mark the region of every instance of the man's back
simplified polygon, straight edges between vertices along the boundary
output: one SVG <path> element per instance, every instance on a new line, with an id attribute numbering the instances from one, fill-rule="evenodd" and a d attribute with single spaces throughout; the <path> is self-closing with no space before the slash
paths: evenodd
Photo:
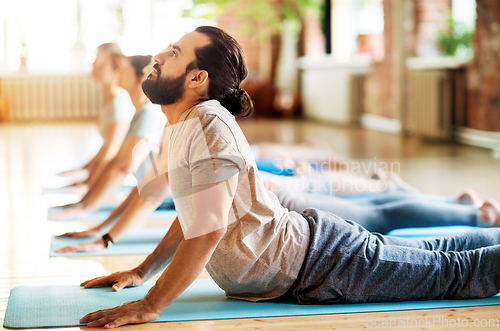
<path id="1" fill-rule="evenodd" d="M 211 184 L 224 181 L 238 174 L 238 183 L 229 217 L 226 234 L 219 244 L 207 266 L 207 270 L 219 285 L 229 296 L 253 301 L 278 297 L 286 292 L 296 278 L 303 262 L 309 241 L 309 231 L 308 224 L 302 216 L 294 212 L 290 212 L 281 206 L 276 196 L 265 188 L 259 177 L 250 147 L 243 133 L 232 115 L 214 99 L 199 104 L 183 113 L 178 123 L 174 126 L 169 145 L 169 177 L 175 204 L 185 236 L 194 231 L 198 236 L 209 232 L 199 228 L 192 230 L 190 226 L 193 219 L 192 194 L 192 186 Z"/>

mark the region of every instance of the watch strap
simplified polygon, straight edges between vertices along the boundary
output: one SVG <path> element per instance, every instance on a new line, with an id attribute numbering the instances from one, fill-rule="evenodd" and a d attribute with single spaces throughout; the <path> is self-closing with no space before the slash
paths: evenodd
<path id="1" fill-rule="evenodd" d="M 109 235 L 108 233 L 107 233 L 103 235 L 102 238 L 104 242 L 106 248 L 108 248 L 112 246 L 113 246 L 114 243 L 112 239 Z"/>

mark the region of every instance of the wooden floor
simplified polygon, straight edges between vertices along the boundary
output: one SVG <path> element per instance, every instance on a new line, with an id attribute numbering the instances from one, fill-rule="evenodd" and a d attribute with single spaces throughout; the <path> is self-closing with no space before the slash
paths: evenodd
<path id="1" fill-rule="evenodd" d="M 61 196 L 41 196 L 41 187 L 53 184 L 47 181 L 51 174 L 77 166 L 89 157 L 98 148 L 99 140 L 93 126 L 89 124 L 71 124 L 5 125 L 0 126 L 0 323 L 3 319 L 10 289 L 22 285 L 78 284 L 82 281 L 95 276 L 132 267 L 138 264 L 145 256 L 82 258 L 48 258 L 50 235 L 71 230 L 83 229 L 85 225 L 75 222 L 47 222 L 47 206 L 60 202 L 68 202 Z M 412 138 L 366 130 L 340 128 L 305 122 L 244 121 L 241 125 L 251 143 L 271 141 L 293 144 L 313 140 L 323 140 L 338 152 L 354 160 L 365 160 L 364 164 L 397 164 L 404 179 L 416 186 L 423 192 L 446 195 L 455 195 L 467 188 L 473 188 L 483 197 L 489 197 L 500 200 L 500 160 L 493 159 L 488 151 L 449 143 L 426 143 Z M 322 330 L 370 328 L 366 318 L 395 319 L 401 317 L 418 320 L 422 318 L 467 319 L 470 328 L 475 319 L 500 319 L 500 308 L 496 306 L 467 308 L 318 316 L 165 323 L 155 323 L 146 325 L 128 326 L 123 329 L 157 329 L 166 327 L 173 330 Z M 437 330 L 448 328 L 438 324 L 424 329 Z M 200 277 L 208 276 L 204 272 Z"/>

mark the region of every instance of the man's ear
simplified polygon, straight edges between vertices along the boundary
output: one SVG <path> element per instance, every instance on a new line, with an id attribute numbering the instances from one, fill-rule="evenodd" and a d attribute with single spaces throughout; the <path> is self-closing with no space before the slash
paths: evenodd
<path id="1" fill-rule="evenodd" d="M 195 70 L 190 74 L 189 75 L 191 78 L 188 84 L 188 88 L 192 88 L 195 90 L 205 89 L 205 86 L 209 85 L 208 84 L 208 72 L 204 70 Z"/>

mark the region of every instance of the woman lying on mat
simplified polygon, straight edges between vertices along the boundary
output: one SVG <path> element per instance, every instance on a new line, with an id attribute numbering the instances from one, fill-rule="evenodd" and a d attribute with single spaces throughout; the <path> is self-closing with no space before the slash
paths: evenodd
<path id="1" fill-rule="evenodd" d="M 279 175 L 281 183 L 293 189 L 301 191 L 305 188 L 311 193 L 318 193 L 331 195 L 335 195 L 341 197 L 353 197 L 386 192 L 419 192 L 416 188 L 405 182 L 400 176 L 393 172 L 386 172 L 379 169 L 369 177 L 354 173 L 347 169 L 338 169 L 332 170 L 324 169 L 312 170 L 310 161 L 302 161 L 298 163 L 292 168 L 282 168 L 274 166 L 267 160 L 263 166 L 262 161 L 256 160 L 257 168 L 273 175 Z"/>
<path id="2" fill-rule="evenodd" d="M 251 145 L 252 152 L 259 169 L 280 175 L 291 176 L 298 174 L 302 174 L 305 163 L 311 171 L 315 168 L 325 167 L 326 168 L 340 170 L 349 168 L 350 162 L 348 159 L 336 153 L 327 143 L 320 141 L 310 141 L 305 143 L 292 145 L 269 142 L 264 142 Z"/>
<path id="3" fill-rule="evenodd" d="M 307 192 L 306 185 L 299 191 L 296 182 L 292 183 L 295 188 L 285 182 L 290 178 L 270 174 L 262 171 L 258 173 L 266 187 L 277 196 L 282 206 L 291 211 L 301 212 L 307 208 L 314 208 L 330 212 L 344 219 L 354 220 L 369 231 L 384 234 L 396 229 L 414 227 L 453 226 L 459 225 L 471 226 L 494 227 L 500 226 L 500 205 L 495 200 L 487 200 L 483 202 L 474 191 L 470 190 L 455 198 L 402 191 L 386 192 L 362 197 L 355 199 L 345 199 L 331 195 Z M 158 207 L 160 203 L 141 200 L 137 188 L 132 191 L 130 195 L 105 221 L 90 229 L 78 232 L 68 232 L 57 237 L 71 237 L 75 239 L 89 237 L 99 237 L 106 234 L 116 243 L 131 229 L 139 227 L 149 214 Z M 106 249 L 105 241 L 101 238 L 91 242 L 83 243 L 67 246 L 56 251 L 61 253 L 99 251 Z M 175 209 L 171 195 L 162 204 L 166 208 Z M 163 162 L 159 159 L 157 163 Z"/>
<path id="4" fill-rule="evenodd" d="M 416 192 L 417 190 L 405 182 L 397 175 L 393 173 L 385 173 L 380 171 L 368 178 L 363 176 L 350 174 L 346 169 L 340 170 L 340 166 L 336 167 L 334 171 L 319 171 L 307 170 L 307 174 L 302 174 L 301 169 L 311 169 L 311 164 L 322 159 L 332 163 L 333 155 L 330 149 L 315 146 L 307 147 L 310 151 L 309 156 L 311 161 L 302 160 L 296 163 L 289 157 L 295 153 L 288 153 L 292 150 L 299 151 L 304 151 L 306 145 L 286 145 L 265 143 L 251 146 L 254 157 L 260 155 L 254 151 L 265 145 L 265 150 L 269 152 L 283 148 L 285 152 L 277 153 L 281 156 L 272 160 L 268 158 L 260 159 L 256 160 L 257 169 L 267 172 L 278 173 L 282 179 L 280 180 L 285 183 L 293 190 L 297 186 L 301 192 L 301 187 L 305 185 L 311 193 L 325 193 L 323 192 L 341 197 L 352 197 L 385 192 L 396 192 L 403 191 Z M 81 207 L 67 212 L 58 216 L 50 215 L 50 219 L 60 219 L 81 216 L 85 216 L 89 213 L 80 209 L 91 209 Z M 285 167 L 283 161 L 289 159 L 289 167 Z M 342 161 L 344 165 L 348 165 L 347 161 Z M 99 199 L 98 203 L 101 204 L 104 200 Z M 315 152 L 319 155 L 314 157 Z"/>
<path id="5" fill-rule="evenodd" d="M 261 143 L 250 146 L 258 169 L 270 173 L 286 177 L 293 177 L 293 179 L 281 179 L 287 183 L 301 186 L 305 183 L 316 182 L 314 190 L 320 190 L 329 194 L 344 197 L 356 196 L 386 192 L 401 191 L 417 192 L 418 190 L 402 180 L 396 173 L 383 171 L 383 169 L 376 169 L 373 164 L 373 174 L 368 177 L 360 174 L 369 171 L 372 164 L 367 169 L 363 164 L 362 168 L 359 161 L 357 170 L 353 168 L 353 164 L 346 158 L 340 156 L 331 149 L 327 144 L 318 141 L 297 145 L 287 145 L 275 143 Z"/>
<path id="6" fill-rule="evenodd" d="M 150 149 L 141 147 L 152 147 L 157 154 L 162 133 L 167 121 L 165 116 L 157 105 L 153 105 L 144 94 L 141 87 L 141 83 L 145 76 L 143 70 L 147 73 L 152 67 L 152 56 L 133 56 L 127 58 L 121 69 L 118 85 L 127 91 L 136 110 L 125 139 L 117 154 L 109 163 L 94 182 L 80 202 L 55 208 L 59 213 L 52 215 L 50 219 L 60 219 L 83 216 L 98 209 L 112 192 L 121 185 L 124 178 L 130 173 L 134 172 L 134 164 L 136 168 L 135 175 L 141 178 L 149 169 L 150 162 L 145 161 L 150 155 Z M 137 145 L 141 142 L 143 143 L 147 140 L 150 144 L 143 144 Z"/>
<path id="7" fill-rule="evenodd" d="M 118 45 L 111 43 L 101 44 L 97 49 L 96 59 L 93 64 L 92 75 L 95 80 L 102 88 L 104 97 L 104 110 L 99 117 L 99 132 L 104 140 L 102 145 L 99 151 L 87 165 L 80 169 L 72 170 L 64 172 L 59 175 L 71 178 L 75 182 L 83 182 L 85 192 L 88 185 L 92 186 L 106 166 L 118 152 L 124 140 L 131 121 L 135 113 L 135 109 L 128 93 L 122 88 L 118 84 L 122 66 L 126 60 Z M 68 186 L 68 190 L 75 188 L 75 184 L 72 188 Z"/>
<path id="8" fill-rule="evenodd" d="M 205 267 L 216 283 L 232 298 L 251 301 L 276 299 L 293 300 L 302 304 L 323 304 L 415 300 L 480 298 L 495 295 L 500 291 L 500 228 L 476 229 L 461 235 L 433 240 L 415 240 L 372 234 L 361 226 L 324 211 L 309 208 L 299 213 L 286 210 L 273 193 L 267 190 L 259 177 L 250 147 L 234 117 L 252 111 L 250 96 L 239 85 L 247 74 L 242 48 L 236 41 L 220 29 L 213 27 L 199 27 L 187 34 L 168 49 L 155 56 L 154 70 L 143 83 L 143 89 L 153 103 L 161 104 L 170 125 L 168 163 L 157 165 L 158 181 L 167 182 L 163 174 L 167 173 L 178 216 L 156 249 L 136 268 L 87 281 L 81 284 L 86 288 L 110 284 L 115 292 L 129 286 L 138 286 L 165 268 L 164 272 L 144 298 L 112 308 L 87 314 L 80 321 L 88 326 L 112 328 L 122 325 L 152 321 L 194 281 Z M 144 195 L 155 190 L 145 185 L 139 192 Z M 112 240 L 105 236 L 106 244 Z"/>

